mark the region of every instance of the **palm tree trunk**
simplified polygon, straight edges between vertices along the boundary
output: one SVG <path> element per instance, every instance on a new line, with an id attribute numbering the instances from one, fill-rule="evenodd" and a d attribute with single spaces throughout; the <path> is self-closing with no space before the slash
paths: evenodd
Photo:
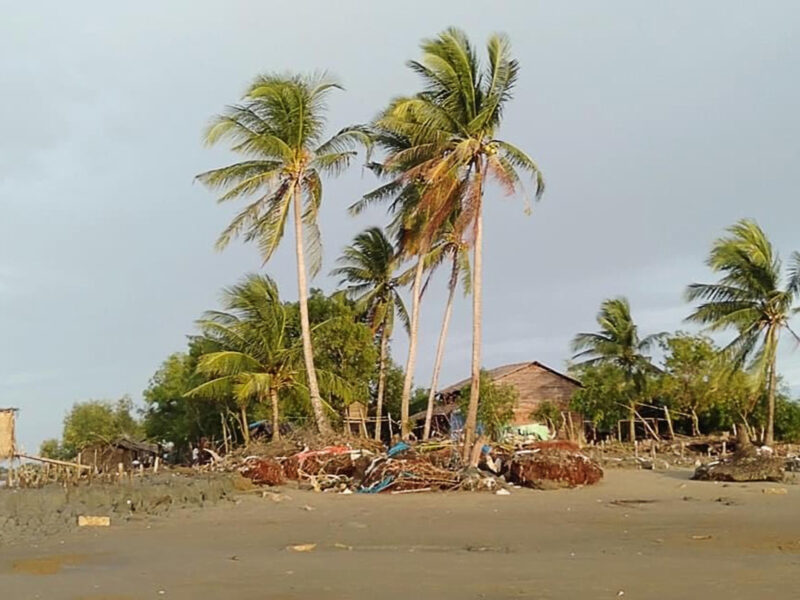
<path id="1" fill-rule="evenodd" d="M 272 441 L 277 440 L 281 438 L 280 431 L 279 406 L 279 400 L 277 390 L 270 388 L 270 396 L 272 412 Z"/>
<path id="2" fill-rule="evenodd" d="M 240 408 L 240 418 L 243 437 L 243 442 L 246 447 L 250 442 L 249 427 L 246 408 L 243 404 Z"/>
<path id="3" fill-rule="evenodd" d="M 480 391 L 481 350 L 482 342 L 482 206 L 483 176 L 481 160 L 477 160 L 475 168 L 477 192 L 476 207 L 476 213 L 474 229 L 473 286 L 473 334 L 470 396 L 464 431 L 464 446 L 462 452 L 462 457 L 465 464 L 469 460 L 475 435 Z"/>
<path id="4" fill-rule="evenodd" d="M 630 441 L 633 445 L 636 439 L 635 416 L 635 406 L 632 402 L 629 408 L 629 435 Z"/>
<path id="5" fill-rule="evenodd" d="M 458 254 L 457 251 L 453 258 L 453 263 L 449 285 L 448 297 L 437 347 L 431 384 L 429 393 L 423 435 L 423 440 L 427 440 L 430 435 L 434 403 L 445 345 L 450 320 L 452 312 L 453 302 L 458 281 Z"/>
<path id="6" fill-rule="evenodd" d="M 766 433 L 764 441 L 764 445 L 771 446 L 774 442 L 774 429 L 776 378 L 776 359 L 777 355 L 776 348 L 776 330 L 773 326 L 769 332 L 767 340 L 769 354 L 770 358 L 768 367 L 769 371 L 768 376 L 767 400 L 768 404 Z"/>
<path id="7" fill-rule="evenodd" d="M 419 319 L 420 295 L 421 282 L 423 277 L 425 252 L 420 248 L 412 289 L 412 308 L 409 337 L 409 347 L 401 399 L 401 435 L 404 440 L 409 438 L 411 431 L 409 420 L 409 409 L 412 383 L 416 359 L 418 325 Z"/>
<path id="8" fill-rule="evenodd" d="M 383 402 L 385 390 L 386 366 L 386 360 L 388 341 L 388 331 L 385 322 L 381 327 L 380 351 L 379 360 L 379 373 L 376 404 L 376 420 L 374 436 L 376 440 L 381 440 Z"/>
<path id="9" fill-rule="evenodd" d="M 302 218 L 301 195 L 299 185 L 296 185 L 293 192 L 293 202 L 296 245 L 297 274 L 303 351 L 307 374 L 310 399 L 317 429 L 321 433 L 329 433 L 332 429 L 325 413 L 319 390 L 314 362 L 309 320 L 307 297 L 307 286 L 302 227 Z"/>

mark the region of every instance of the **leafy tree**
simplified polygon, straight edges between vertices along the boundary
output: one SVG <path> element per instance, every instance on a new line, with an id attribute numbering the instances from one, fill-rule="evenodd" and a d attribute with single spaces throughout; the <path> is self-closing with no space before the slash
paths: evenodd
<path id="1" fill-rule="evenodd" d="M 70 458 L 62 446 L 59 440 L 55 438 L 43 440 L 40 446 L 39 455 L 45 458 L 49 458 L 59 460 L 64 460 Z"/>
<path id="2" fill-rule="evenodd" d="M 744 219 L 727 229 L 729 236 L 719 238 L 713 245 L 707 264 L 714 272 L 722 275 L 718 283 L 710 284 L 691 284 L 687 290 L 687 300 L 702 302 L 688 320 L 707 325 L 711 331 L 734 329 L 738 336 L 724 349 L 737 365 L 749 364 L 765 383 L 767 406 L 766 445 L 774 442 L 775 395 L 777 378 L 776 362 L 780 333 L 785 329 L 800 341 L 789 325 L 790 318 L 800 311 L 795 302 L 800 291 L 800 253 L 794 252 L 786 284 L 782 286 L 782 263 L 762 229 L 753 221 Z"/>
<path id="3" fill-rule="evenodd" d="M 330 91 L 341 87 L 333 81 L 320 77 L 262 75 L 251 84 L 240 103 L 229 107 L 225 113 L 215 118 L 206 133 L 206 142 L 211 145 L 223 140 L 230 141 L 232 150 L 246 157 L 243 161 L 201 174 L 197 178 L 210 187 L 223 191 L 220 202 L 252 196 L 257 198 L 237 215 L 219 238 L 217 246 L 223 249 L 233 238 L 242 235 L 246 241 L 257 241 L 264 261 L 269 260 L 281 241 L 290 210 L 293 214 L 302 346 L 307 373 L 307 383 L 316 425 L 321 432 L 328 432 L 330 427 L 321 399 L 314 362 L 307 302 L 308 297 L 306 259 L 310 260 L 309 269 L 312 275 L 319 271 L 321 246 L 317 218 L 322 196 L 322 174 L 339 174 L 347 167 L 355 154 L 351 149 L 355 141 L 366 139 L 362 133 L 354 129 L 342 131 L 323 143 L 325 101 Z"/>
<path id="4" fill-rule="evenodd" d="M 143 412 L 143 426 L 148 438 L 172 444 L 177 457 L 187 455 L 194 444 L 201 438 L 219 439 L 228 432 L 229 416 L 234 416 L 235 402 L 230 395 L 218 397 L 215 402 L 199 401 L 185 397 L 188 391 L 207 380 L 196 372 L 198 358 L 207 348 L 206 340 L 195 338 L 191 339 L 188 353 L 174 353 L 167 358 L 152 377 L 143 395 L 146 406 Z"/>
<path id="5" fill-rule="evenodd" d="M 544 421 L 552 431 L 557 431 L 558 427 L 557 423 L 561 417 L 561 411 L 557 405 L 550 401 L 544 401 L 538 405 L 536 409 L 531 413 L 531 417 L 540 421 Z"/>
<path id="6" fill-rule="evenodd" d="M 377 388 L 375 439 L 380 439 L 389 341 L 393 332 L 396 314 L 408 330 L 409 318 L 399 290 L 404 280 L 397 272 L 401 263 L 401 256 L 380 228 L 372 227 L 358 234 L 351 245 L 345 248 L 332 275 L 340 277 L 340 286 L 346 286 L 344 291 L 350 299 L 354 301 L 357 310 L 364 314 L 373 334 L 379 337 L 378 381 Z"/>
<path id="7" fill-rule="evenodd" d="M 597 322 L 600 328 L 597 333 L 578 333 L 574 339 L 571 347 L 575 353 L 573 358 L 579 360 L 582 365 L 614 364 L 621 369 L 636 394 L 628 396 L 629 414 L 629 433 L 631 441 L 635 439 L 635 403 L 645 391 L 646 375 L 655 371 L 649 352 L 664 334 L 653 334 L 640 339 L 637 327 L 632 319 L 629 303 L 625 297 L 604 300 L 597 316 Z"/>
<path id="8" fill-rule="evenodd" d="M 508 384 L 495 384 L 486 371 L 482 371 L 480 382 L 480 402 L 477 417 L 477 421 L 483 426 L 485 434 L 493 440 L 500 440 L 505 429 L 514 417 L 513 409 L 519 398 L 516 388 Z M 470 384 L 464 387 L 460 395 L 460 408 L 462 415 L 468 412 L 471 395 Z"/>
<path id="9" fill-rule="evenodd" d="M 571 408 L 590 420 L 595 428 L 603 432 L 615 432 L 616 424 L 625 416 L 626 406 L 630 406 L 636 396 L 636 390 L 631 378 L 621 366 L 613 362 L 598 362 L 593 364 L 585 364 L 571 368 L 571 372 L 580 379 L 583 387 L 575 392 L 571 401 Z"/>
<path id="10" fill-rule="evenodd" d="M 669 400 L 669 404 L 678 410 L 687 412 L 691 415 L 692 435 L 700 435 L 700 424 L 699 415 L 707 412 L 713 408 L 724 380 L 717 349 L 710 338 L 702 336 L 694 336 L 684 333 L 678 333 L 662 340 L 665 353 L 664 370 L 659 380 L 659 392 Z"/>
<path id="11" fill-rule="evenodd" d="M 800 401 L 794 401 L 783 395 L 778 395 L 776 400 L 775 421 L 775 436 L 785 442 L 794 443 L 800 443 Z"/>
<path id="12" fill-rule="evenodd" d="M 373 386 L 377 379 L 378 351 L 375 347 L 373 334 L 369 326 L 361 322 L 359 313 L 354 304 L 342 294 L 327 296 L 318 290 L 314 290 L 309 300 L 309 312 L 313 330 L 316 362 L 329 381 L 334 380 L 340 382 L 337 386 L 327 385 L 324 391 L 329 406 L 336 414 L 341 414 L 347 405 L 356 399 L 368 404 Z M 298 310 L 294 310 L 295 320 Z"/>
<path id="13" fill-rule="evenodd" d="M 62 436 L 63 451 L 68 456 L 74 456 L 85 447 L 95 442 L 108 442 L 123 436 L 138 438 L 142 433 L 141 426 L 132 414 L 133 406 L 132 400 L 127 395 L 114 402 L 97 400 L 75 403 L 65 418 Z"/>

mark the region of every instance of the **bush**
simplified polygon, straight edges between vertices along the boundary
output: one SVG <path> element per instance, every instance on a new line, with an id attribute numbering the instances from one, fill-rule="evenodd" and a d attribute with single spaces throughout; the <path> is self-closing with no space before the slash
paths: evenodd
<path id="1" fill-rule="evenodd" d="M 513 409 L 518 399 L 518 393 L 513 386 L 505 384 L 495 384 L 484 370 L 480 375 L 480 395 L 477 418 L 478 422 L 483 428 L 485 434 L 494 440 L 499 440 L 504 430 L 513 418 Z M 460 410 L 465 419 L 467 414 L 470 394 L 470 385 L 461 390 L 460 399 Z"/>

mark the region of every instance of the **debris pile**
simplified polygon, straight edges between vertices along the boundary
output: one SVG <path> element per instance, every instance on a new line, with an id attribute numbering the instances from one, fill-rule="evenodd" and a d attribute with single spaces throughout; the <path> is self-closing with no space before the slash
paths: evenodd
<path id="1" fill-rule="evenodd" d="M 284 484 L 286 480 L 284 474 L 283 466 L 276 460 L 269 458 L 263 458 L 251 456 L 247 458 L 239 470 L 242 475 L 256 484 L 261 485 L 275 486 Z"/>
<path id="2" fill-rule="evenodd" d="M 543 489 L 553 487 L 572 487 L 595 484 L 602 478 L 603 472 L 598 464 L 582 454 L 573 451 L 560 449 L 536 449 L 517 453 L 511 460 L 508 471 L 509 480 L 517 484 L 538 489 Z"/>
<path id="3" fill-rule="evenodd" d="M 429 456 L 422 455 L 406 458 L 379 458 L 373 461 L 367 470 L 359 492 L 374 493 L 390 490 L 394 492 L 407 491 L 451 490 L 456 488 L 461 480 L 458 472 L 442 468 L 432 463 Z"/>
<path id="4" fill-rule="evenodd" d="M 560 440 L 529 443 L 507 458 L 508 464 L 506 473 L 510 482 L 537 489 L 545 489 L 555 487 L 571 487 L 596 484 L 603 476 L 603 471 L 598 463 L 582 453 L 578 445 L 573 442 Z"/>
<path id="5" fill-rule="evenodd" d="M 765 481 L 779 482 L 784 480 L 788 459 L 775 456 L 772 450 L 766 447 L 757 449 L 751 446 L 740 449 L 737 453 L 730 457 L 700 465 L 696 469 L 692 479 L 706 481 L 742 482 Z"/>
<path id="6" fill-rule="evenodd" d="M 598 463 L 583 454 L 575 443 L 562 441 L 540 441 L 491 445 L 480 442 L 475 445 L 470 467 L 462 462 L 460 445 L 456 441 L 439 439 L 415 443 L 397 442 L 388 449 L 378 442 L 364 438 L 340 437 L 283 439 L 275 443 L 248 447 L 247 454 L 230 454 L 224 457 L 215 456 L 212 464 L 203 468 L 208 470 L 237 472 L 255 485 L 277 486 L 291 481 L 303 488 L 344 493 L 410 493 L 424 491 L 448 491 L 452 490 L 509 492 L 509 488 L 522 486 L 543 489 L 554 487 L 571 487 L 594 484 L 602 478 L 603 473 Z"/>

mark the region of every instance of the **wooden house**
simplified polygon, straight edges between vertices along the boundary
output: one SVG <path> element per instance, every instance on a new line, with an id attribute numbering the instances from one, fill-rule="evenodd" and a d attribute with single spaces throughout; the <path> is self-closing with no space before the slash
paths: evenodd
<path id="1" fill-rule="evenodd" d="M 570 411 L 569 405 L 573 395 L 582 385 L 579 381 L 537 361 L 505 365 L 489 370 L 487 374 L 495 384 L 507 384 L 513 386 L 519 395 L 514 410 L 514 415 L 511 426 L 520 426 L 533 423 L 538 420 L 532 415 L 545 403 L 550 403 L 559 410 L 562 418 L 550 425 L 557 430 L 559 437 L 580 437 L 583 433 L 582 417 Z M 435 430 L 442 431 L 446 419 L 457 410 L 459 396 L 462 390 L 470 383 L 470 379 L 464 379 L 439 391 L 437 397 L 439 402 L 434 412 Z M 412 420 L 424 422 L 425 412 L 414 414 Z"/>

